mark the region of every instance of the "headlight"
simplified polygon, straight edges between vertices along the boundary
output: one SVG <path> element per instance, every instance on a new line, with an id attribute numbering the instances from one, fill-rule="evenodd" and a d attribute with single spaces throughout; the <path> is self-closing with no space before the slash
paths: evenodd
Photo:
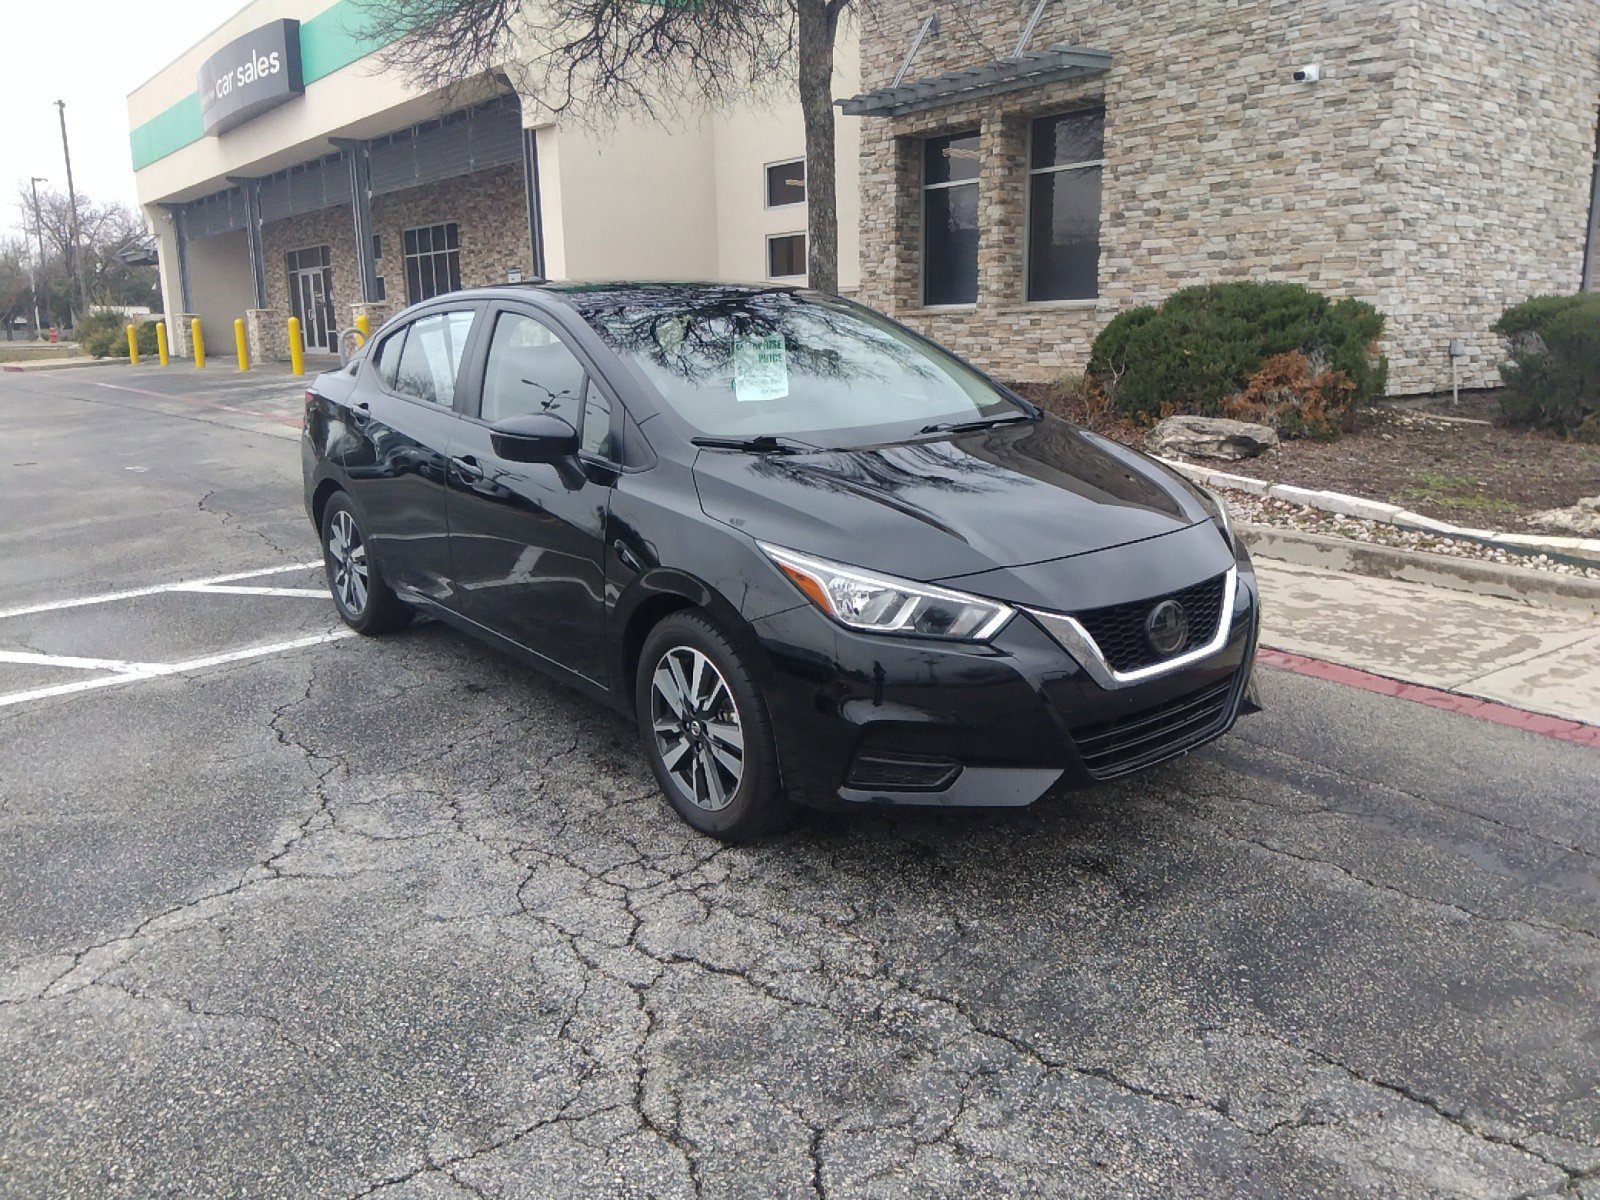
<path id="1" fill-rule="evenodd" d="M 979 642 L 995 635 L 1015 612 L 1004 604 L 954 591 L 876 574 L 761 543 L 761 548 L 811 602 L 841 625 L 864 632 Z"/>
<path id="2" fill-rule="evenodd" d="M 1213 509 L 1213 520 L 1219 527 L 1229 548 L 1234 550 L 1235 544 L 1230 513 L 1226 502 L 1219 493 L 1208 487 L 1196 484 L 1198 488 L 1210 502 Z"/>

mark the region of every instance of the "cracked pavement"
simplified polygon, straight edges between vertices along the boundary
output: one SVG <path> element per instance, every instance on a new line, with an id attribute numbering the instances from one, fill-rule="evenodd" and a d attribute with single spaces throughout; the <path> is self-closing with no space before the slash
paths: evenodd
<path id="1" fill-rule="evenodd" d="M 390 639 L 350 641 L 0 712 L 0 1196 L 436 1197 L 1600 1196 L 1600 759 L 1594 752 L 1316 681 L 1266 672 L 1266 711 L 1208 750 L 1140 777 L 1017 812 L 809 816 L 794 833 L 756 848 L 723 848 L 683 827 L 657 793 L 628 723 L 447 630 L 426 624 Z M 160 546 L 115 578 L 103 562 L 50 573 L 14 530 L 3 569 L 20 602 L 153 578 L 187 554 L 190 575 L 258 564 L 266 538 L 309 557 L 292 442 L 141 414 L 124 418 L 141 436 L 197 440 L 205 453 L 131 497 Z M 67 508 L 98 485 L 63 439 L 47 554 L 59 565 L 104 533 Z M 0 390 L 0 428 L 79 418 L 58 396 L 48 414 Z"/>

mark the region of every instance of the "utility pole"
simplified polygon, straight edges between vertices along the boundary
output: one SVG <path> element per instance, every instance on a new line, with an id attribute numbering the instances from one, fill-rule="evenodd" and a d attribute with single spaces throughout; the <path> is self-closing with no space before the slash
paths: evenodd
<path id="1" fill-rule="evenodd" d="M 30 184 L 32 191 L 36 235 L 39 253 L 37 270 L 35 275 L 34 290 L 35 325 L 36 337 L 42 336 L 42 329 L 39 302 L 40 285 L 47 282 L 45 249 L 42 226 L 42 218 L 37 189 L 38 182 L 48 182 L 47 177 L 31 177 Z"/>
<path id="2" fill-rule="evenodd" d="M 89 297 L 86 277 L 83 272 L 80 252 L 81 244 L 77 205 L 72 173 L 65 115 L 65 101 L 59 100 L 55 103 L 58 108 L 67 180 L 71 221 L 71 245 L 68 255 L 69 278 L 75 279 L 79 294 L 81 311 L 86 312 L 89 306 Z"/>

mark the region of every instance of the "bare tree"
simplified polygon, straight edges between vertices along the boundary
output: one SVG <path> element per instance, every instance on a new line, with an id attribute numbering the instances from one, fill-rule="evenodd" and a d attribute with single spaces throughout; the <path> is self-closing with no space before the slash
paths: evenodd
<path id="1" fill-rule="evenodd" d="M 370 34 L 393 41 L 383 57 L 413 83 L 431 89 L 454 86 L 489 71 L 504 71 L 547 112 L 598 123 L 629 115 L 660 119 L 690 108 L 716 108 L 798 94 L 805 125 L 808 214 L 808 268 L 811 287 L 832 293 L 838 291 L 838 221 L 832 81 L 838 28 L 856 0 L 560 0 L 531 5 L 517 0 L 360 0 Z"/>
<path id="2" fill-rule="evenodd" d="M 13 341 L 15 323 L 17 319 L 31 314 L 34 295 L 27 248 L 21 237 L 7 237 L 0 241 L 0 320 L 4 321 L 6 340 Z"/>
<path id="3" fill-rule="evenodd" d="M 80 258 L 91 301 L 103 304 L 147 304 L 152 299 L 158 277 L 153 267 L 130 266 L 117 258 L 117 253 L 147 237 L 143 220 L 131 207 L 117 202 L 98 204 L 82 196 L 78 197 L 78 224 L 81 241 L 73 255 L 72 206 L 64 192 L 40 191 L 37 218 L 48 261 L 39 265 L 52 284 L 59 278 L 71 281 L 65 265 L 75 257 Z M 37 240 L 31 190 L 19 190 L 19 205 L 27 216 L 27 234 Z M 56 297 L 52 294 L 48 307 L 56 307 Z"/>

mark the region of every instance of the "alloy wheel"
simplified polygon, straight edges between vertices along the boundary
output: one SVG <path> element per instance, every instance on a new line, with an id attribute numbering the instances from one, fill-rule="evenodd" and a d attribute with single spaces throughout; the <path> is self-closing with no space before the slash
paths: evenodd
<path id="1" fill-rule="evenodd" d="M 335 513 L 330 525 L 327 549 L 330 559 L 332 586 L 344 609 L 353 617 L 359 617 L 366 608 L 369 589 L 369 573 L 366 549 L 359 530 L 350 513 L 342 509 Z"/>
<path id="2" fill-rule="evenodd" d="M 720 811 L 730 805 L 744 775 L 744 736 L 737 704 L 724 677 L 706 655 L 691 646 L 677 646 L 663 653 L 656 666 L 651 683 L 651 718 L 656 747 L 671 779 L 687 800 L 705 811 Z"/>

